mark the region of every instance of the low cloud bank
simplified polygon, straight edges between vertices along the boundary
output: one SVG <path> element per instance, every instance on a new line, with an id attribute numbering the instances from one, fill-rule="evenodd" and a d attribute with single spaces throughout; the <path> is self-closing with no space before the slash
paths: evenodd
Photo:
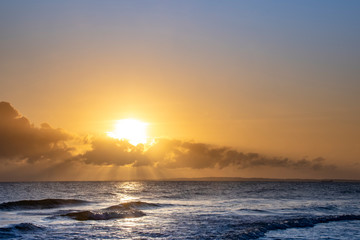
<path id="1" fill-rule="evenodd" d="M 330 167 L 323 158 L 319 157 L 311 160 L 305 159 L 294 160 L 282 157 L 270 157 L 257 153 L 246 153 L 227 147 L 220 147 L 207 144 L 169 139 L 159 139 L 152 145 L 146 147 L 143 145 L 134 146 L 127 142 L 107 137 L 94 137 L 83 142 L 84 145 L 91 144 L 91 149 L 82 154 L 72 155 L 74 148 L 68 146 L 67 142 L 72 139 L 71 135 L 60 129 L 55 129 L 44 123 L 38 128 L 31 124 L 28 119 L 22 116 L 7 102 L 0 102 L 0 160 L 4 162 L 25 160 L 28 164 L 44 160 L 51 161 L 62 162 L 68 164 L 73 162 L 91 165 L 107 166 L 111 165 L 118 166 L 128 166 L 137 167 L 144 166 L 169 169 L 182 168 L 200 169 L 211 168 L 222 169 L 228 167 L 234 167 L 239 169 L 261 167 L 279 167 L 297 169 L 308 169 L 319 170 Z"/>
<path id="2" fill-rule="evenodd" d="M 60 129 L 55 129 L 46 123 L 41 124 L 40 129 L 31 124 L 29 120 L 23 116 L 22 116 L 7 102 L 0 102 L 0 161 L 25 160 L 29 162 L 34 162 L 43 159 L 63 159 L 68 158 L 72 155 L 70 154 L 71 148 L 66 146 L 65 142 L 71 138 L 69 134 Z"/>
<path id="3" fill-rule="evenodd" d="M 269 157 L 256 153 L 244 153 L 228 147 L 218 147 L 207 144 L 168 139 L 158 139 L 157 142 L 144 151 L 144 145 L 133 146 L 127 142 L 114 139 L 99 138 L 92 141 L 92 149 L 84 154 L 76 156 L 76 159 L 82 161 L 87 164 L 104 165 L 115 165 L 119 166 L 130 165 L 134 167 L 143 166 L 147 166 L 167 168 L 190 168 L 195 169 L 216 168 L 220 169 L 228 167 L 236 167 L 240 169 L 255 167 L 280 167 L 298 169 L 309 169 L 318 170 L 329 167 L 321 157 L 310 160 L 306 159 L 294 160 L 287 158 Z"/>

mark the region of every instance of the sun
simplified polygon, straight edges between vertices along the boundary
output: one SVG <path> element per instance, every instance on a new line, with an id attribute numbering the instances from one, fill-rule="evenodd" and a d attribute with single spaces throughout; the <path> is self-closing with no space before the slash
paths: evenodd
<path id="1" fill-rule="evenodd" d="M 130 144 L 134 145 L 135 146 L 141 143 L 144 144 L 147 142 L 147 126 L 148 124 L 135 119 L 123 119 L 116 122 L 114 131 L 110 132 L 107 132 L 107 136 L 121 140 L 128 140 Z"/>

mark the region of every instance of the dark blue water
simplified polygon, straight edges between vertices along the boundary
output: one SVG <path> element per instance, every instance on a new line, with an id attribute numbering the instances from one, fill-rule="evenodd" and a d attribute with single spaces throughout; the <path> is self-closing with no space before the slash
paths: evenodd
<path id="1" fill-rule="evenodd" d="M 330 182 L 44 182 L 42 183 L 0 183 L 0 238 L 5 239 L 360 239 L 360 183 Z"/>

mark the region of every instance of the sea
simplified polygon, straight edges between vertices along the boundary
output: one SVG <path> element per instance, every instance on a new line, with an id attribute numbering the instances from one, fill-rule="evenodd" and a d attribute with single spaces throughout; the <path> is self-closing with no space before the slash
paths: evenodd
<path id="1" fill-rule="evenodd" d="M 247 181 L 230 182 L 208 181 L 131 181 L 129 182 L 52 182 L 0 183 L 0 239 L 263 239 L 360 239 L 360 182 L 315 181 L 303 182 L 269 181 L 265 182 Z"/>

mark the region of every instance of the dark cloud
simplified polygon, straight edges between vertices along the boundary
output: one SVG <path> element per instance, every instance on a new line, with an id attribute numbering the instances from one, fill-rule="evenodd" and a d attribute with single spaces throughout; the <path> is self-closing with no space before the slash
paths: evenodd
<path id="1" fill-rule="evenodd" d="M 105 165 L 116 165 L 120 166 L 127 165 L 131 165 L 134 167 L 145 166 L 149 166 L 165 168 L 190 168 L 195 169 L 216 168 L 220 169 L 228 167 L 235 167 L 240 169 L 256 167 L 280 167 L 298 169 L 308 169 L 319 170 L 328 166 L 324 164 L 324 158 L 318 158 L 311 160 L 304 159 L 294 160 L 287 158 L 268 157 L 257 153 L 244 153 L 228 147 L 218 147 L 207 144 L 167 139 L 158 139 L 156 143 L 152 145 L 149 149 L 145 150 L 143 145 L 134 146 L 125 141 L 107 138 L 95 139 L 92 143 L 92 150 L 75 158 L 88 164 Z"/>
<path id="2" fill-rule="evenodd" d="M 246 153 L 227 147 L 220 147 L 202 143 L 193 142 L 168 139 L 157 139 L 156 143 L 147 148 L 143 145 L 133 146 L 128 142 L 115 139 L 104 136 L 100 137 L 84 138 L 82 145 L 90 145 L 91 149 L 81 154 L 73 156 L 70 153 L 73 149 L 67 146 L 66 142 L 71 139 L 71 136 L 60 129 L 55 129 L 44 123 L 39 128 L 32 125 L 27 118 L 21 116 L 8 102 L 0 102 L 0 159 L 7 161 L 12 160 L 26 160 L 28 164 L 42 160 L 48 164 L 52 161 L 58 165 L 67 164 L 71 165 L 73 163 L 100 166 L 112 165 L 117 166 L 123 166 L 128 165 L 134 167 L 148 166 L 163 169 L 189 168 L 194 169 L 220 169 L 231 167 L 240 169 L 260 167 L 279 167 L 297 169 L 308 169 L 319 170 L 329 167 L 323 158 L 318 158 L 311 160 L 305 159 L 295 160 L 283 157 L 269 157 L 265 155 L 257 153 Z"/>
<path id="3" fill-rule="evenodd" d="M 301 168 L 319 170 L 325 167 L 331 167 L 324 164 L 325 159 L 319 157 L 315 159 L 311 160 L 306 159 L 294 160 L 288 158 L 276 157 L 270 157 L 257 153 L 244 153 L 228 147 L 218 147 L 207 144 L 165 139 L 160 139 L 153 147 L 148 150 L 147 154 L 155 161 L 159 161 L 158 165 L 171 168 L 191 168 L 195 169 L 212 168 L 217 168 L 221 169 L 227 167 L 236 167 L 241 169 L 255 167 L 281 167 L 299 169 Z"/>
<path id="4" fill-rule="evenodd" d="M 71 148 L 67 147 L 65 143 L 66 140 L 70 139 L 70 135 L 64 132 L 63 130 L 51 128 L 48 124 L 44 123 L 38 128 L 32 125 L 27 118 L 22 116 L 7 102 L 0 102 L 0 159 L 7 161 L 10 160 L 27 160 L 29 163 L 43 159 L 62 159 L 70 157 L 70 152 Z"/>
<path id="5" fill-rule="evenodd" d="M 78 155 L 74 159 L 82 161 L 87 164 L 102 165 L 113 165 L 122 166 L 132 164 L 135 166 L 149 165 L 150 163 L 148 159 L 144 154 L 144 145 L 133 146 L 129 142 L 115 139 L 107 137 L 98 137 L 94 138 L 91 144 L 92 146 L 92 150 L 86 152 L 86 153 Z"/>

